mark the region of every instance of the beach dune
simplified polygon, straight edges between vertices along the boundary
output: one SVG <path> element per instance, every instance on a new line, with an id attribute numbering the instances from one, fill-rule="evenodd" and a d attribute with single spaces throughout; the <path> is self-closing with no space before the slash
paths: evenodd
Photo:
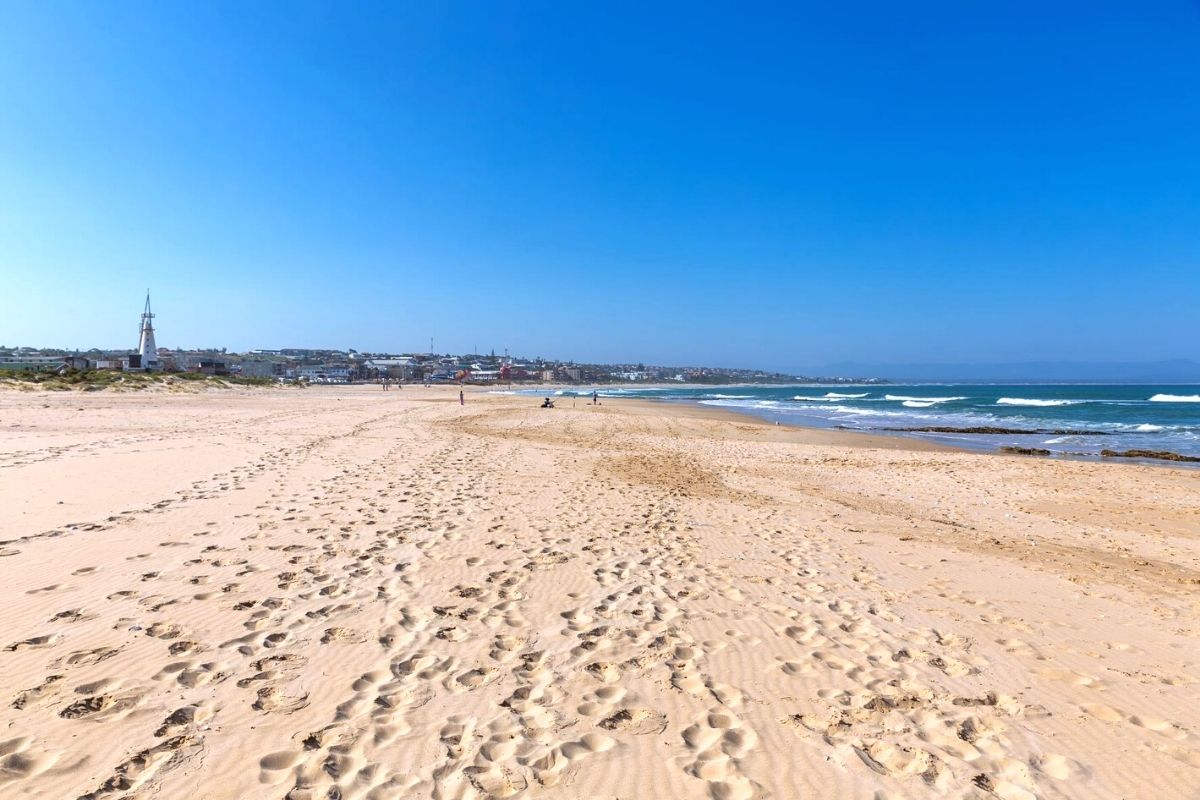
<path id="1" fill-rule="evenodd" d="M 739 798 L 1194 798 L 1200 783 L 1200 607 L 1200 472 L 1178 468 L 1026 459 L 772 426 L 726 414 L 632 400 L 540 410 L 536 399 L 469 391 L 462 407 L 454 389 L 334 387 L 183 394 L 0 393 L 0 796 L 19 798 Z"/>

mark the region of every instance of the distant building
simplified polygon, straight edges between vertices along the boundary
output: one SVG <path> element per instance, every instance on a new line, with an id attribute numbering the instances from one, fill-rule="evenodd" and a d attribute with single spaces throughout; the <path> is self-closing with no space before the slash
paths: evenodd
<path id="1" fill-rule="evenodd" d="M 378 378 L 386 377 L 391 379 L 406 380 L 413 379 L 419 367 L 415 359 L 408 357 L 402 357 L 393 359 L 377 358 L 365 360 L 363 366 L 370 376 Z"/>
<path id="2" fill-rule="evenodd" d="M 322 365 L 301 366 L 293 371 L 296 378 L 316 383 L 348 383 L 352 374 L 350 367 Z"/>
<path id="3" fill-rule="evenodd" d="M 282 363 L 265 360 L 247 360 L 240 363 L 240 373 L 243 377 L 266 378 L 270 378 L 278 376 L 282 374 Z"/>
<path id="4" fill-rule="evenodd" d="M 17 370 L 52 371 L 58 371 L 66 365 L 66 358 L 61 356 L 50 356 L 30 355 L 28 356 L 6 356 L 0 357 L 0 369 Z"/>

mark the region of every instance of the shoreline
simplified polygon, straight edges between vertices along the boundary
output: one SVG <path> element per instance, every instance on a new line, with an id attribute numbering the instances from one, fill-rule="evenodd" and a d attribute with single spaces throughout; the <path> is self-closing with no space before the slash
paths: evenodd
<path id="1" fill-rule="evenodd" d="M 704 406 L 697 401 L 685 399 L 651 398 L 609 398 L 604 401 L 626 404 L 642 403 L 686 409 L 688 416 L 752 423 L 767 430 L 796 431 L 801 432 L 796 436 L 785 440 L 809 444 L 823 444 L 852 447 L 866 447 L 889 450 L 906 450 L 914 452 L 958 452 L 1000 457 L 1034 460 L 1135 465 L 1164 468 L 1200 469 L 1200 464 L 1191 461 L 1156 458 L 1118 457 L 1066 452 L 1039 454 L 1022 453 L 1004 449 L 1007 445 L 955 443 L 904 435 L 904 431 L 883 429 L 863 431 L 834 427 L 828 428 L 791 422 L 774 423 L 751 411 L 727 407 Z"/>
<path id="2" fill-rule="evenodd" d="M 911 449 L 917 451 L 959 451 L 1001 456 L 1051 460 L 1134 464 L 1181 467 L 1185 469 L 1200 469 L 1200 464 L 1186 454 L 1168 451 L 1174 458 L 1154 458 L 1135 456 L 1106 456 L 1099 454 L 1063 451 L 1041 453 L 1017 452 L 1022 449 L 1038 449 L 1024 446 L 960 439 L 950 442 L 942 438 L 905 435 L 923 432 L 918 425 L 908 429 L 879 428 L 860 430 L 837 426 L 826 427 L 790 421 L 775 423 L 753 410 L 727 406 L 709 406 L 696 399 L 648 397 L 644 398 L 608 397 L 608 401 L 630 402 L 634 400 L 689 408 L 730 414 L 744 420 L 752 420 L 765 426 L 829 433 L 830 437 L 814 436 L 808 440 L 814 443 L 844 443 L 850 446 L 870 446 L 888 449 Z M 974 433 L 967 429 L 952 429 L 947 427 L 942 433 L 949 435 L 970 436 Z M 1073 431 L 1035 431 L 1019 431 L 1023 435 L 1057 435 Z M 555 391 L 578 387 L 556 386 Z M 690 385 L 686 388 L 709 388 L 702 385 Z M 1112 435 L 1104 432 L 1088 432 L 1097 435 Z M 843 435 L 851 438 L 838 441 Z M 997 383 L 979 385 L 1010 385 Z M 943 426 L 927 426 L 935 429 Z"/>
<path id="3" fill-rule="evenodd" d="M 763 438 L 805 444 L 871 448 L 889 450 L 904 450 L 914 452 L 975 452 L 969 448 L 953 446 L 911 437 L 895 436 L 882 433 L 866 432 L 784 423 L 777 424 L 751 412 L 725 407 L 705 406 L 693 401 L 651 398 L 607 398 L 606 401 L 620 402 L 623 408 L 637 408 L 640 403 L 653 410 L 664 407 L 683 411 L 678 415 L 701 419 L 721 420 L 756 426 Z"/>

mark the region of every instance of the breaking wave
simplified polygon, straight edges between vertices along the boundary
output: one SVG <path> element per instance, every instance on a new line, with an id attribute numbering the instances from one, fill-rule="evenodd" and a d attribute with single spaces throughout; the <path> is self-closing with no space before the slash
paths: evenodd
<path id="1" fill-rule="evenodd" d="M 965 400 L 967 397 L 923 397 L 895 395 L 887 394 L 883 399 L 891 401 L 900 401 L 925 403 L 930 404 Z"/>
<path id="2" fill-rule="evenodd" d="M 1044 407 L 1073 405 L 1086 402 L 1081 400 L 1053 399 L 1035 399 L 1001 397 L 996 402 L 997 405 L 1023 406 L 1034 407 Z"/>
<path id="3" fill-rule="evenodd" d="M 1149 398 L 1149 402 L 1193 403 L 1200 403 L 1200 395 L 1183 395 L 1157 394 Z"/>
<path id="4" fill-rule="evenodd" d="M 853 394 L 848 394 L 829 392 L 822 396 L 817 397 L 797 395 L 792 399 L 802 401 L 813 401 L 828 402 L 849 399 L 859 399 L 867 397 L 869 393 Z"/>

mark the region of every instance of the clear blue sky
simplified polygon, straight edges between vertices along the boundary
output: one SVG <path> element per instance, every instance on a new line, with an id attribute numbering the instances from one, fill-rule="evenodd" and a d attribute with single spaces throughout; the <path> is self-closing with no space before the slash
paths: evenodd
<path id="1" fill-rule="evenodd" d="M 1131 360 L 1200 356 L 1200 9 L 1195 2 L 888 2 L 871 3 L 460 3 L 0 3 L 0 344 L 134 347 L 143 290 L 152 287 L 162 346 L 324 346 L 382 350 L 481 348 L 582 359 L 791 367 L 842 361 Z"/>

